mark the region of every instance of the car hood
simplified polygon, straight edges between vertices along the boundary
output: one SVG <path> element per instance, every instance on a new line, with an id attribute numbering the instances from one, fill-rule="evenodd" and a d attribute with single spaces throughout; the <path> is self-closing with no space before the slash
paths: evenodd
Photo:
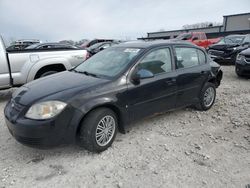
<path id="1" fill-rule="evenodd" d="M 28 105 L 38 100 L 60 92 L 64 91 L 75 90 L 81 91 L 89 88 L 95 86 L 103 85 L 103 84 L 108 82 L 109 80 L 98 78 L 93 77 L 78 73 L 67 71 L 64 72 L 45 77 L 31 82 L 25 85 L 16 91 L 13 95 L 14 100 L 18 103 L 24 105 Z"/>
<path id="2" fill-rule="evenodd" d="M 209 49 L 220 50 L 227 50 L 225 49 L 241 46 L 238 44 L 216 44 L 209 46 Z"/>
<path id="3" fill-rule="evenodd" d="M 250 56 L 250 48 L 249 48 L 245 50 L 240 53 L 240 54 Z"/>

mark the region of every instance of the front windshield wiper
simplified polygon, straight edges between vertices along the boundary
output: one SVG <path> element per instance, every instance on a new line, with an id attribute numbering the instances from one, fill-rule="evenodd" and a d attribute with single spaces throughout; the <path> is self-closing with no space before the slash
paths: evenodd
<path id="1" fill-rule="evenodd" d="M 88 76 L 98 77 L 96 74 L 85 71 L 79 71 L 75 69 L 71 70 L 77 73 L 84 74 Z"/>

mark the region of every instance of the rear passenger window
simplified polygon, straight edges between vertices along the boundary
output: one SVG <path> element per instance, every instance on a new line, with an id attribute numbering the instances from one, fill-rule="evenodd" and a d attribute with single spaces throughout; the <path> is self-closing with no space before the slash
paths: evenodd
<path id="1" fill-rule="evenodd" d="M 177 69 L 183 68 L 187 68 L 199 65 L 199 57 L 197 51 L 198 50 L 194 48 L 180 47 L 176 47 L 175 49 L 177 58 L 177 62 L 176 63 Z"/>
<path id="2" fill-rule="evenodd" d="M 138 66 L 139 66 L 139 69 L 145 69 L 150 71 L 155 75 L 162 73 L 169 72 L 172 70 L 171 58 L 170 49 L 168 48 L 161 48 L 163 49 L 158 49 L 151 52 L 145 56 Z"/>

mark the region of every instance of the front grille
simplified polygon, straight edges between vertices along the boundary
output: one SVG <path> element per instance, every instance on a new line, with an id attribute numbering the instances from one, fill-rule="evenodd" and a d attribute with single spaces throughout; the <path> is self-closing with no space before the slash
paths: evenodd
<path id="1" fill-rule="evenodd" d="M 10 104 L 11 108 L 15 109 L 17 112 L 21 112 L 24 108 L 24 106 L 18 103 L 14 100 L 12 99 Z"/>
<path id="2" fill-rule="evenodd" d="M 209 54 L 219 56 L 225 53 L 223 51 L 215 50 L 210 49 L 208 52 Z"/>
<path id="3" fill-rule="evenodd" d="M 24 111 L 25 108 L 26 107 L 16 102 L 15 100 L 11 99 L 11 100 L 8 104 L 5 111 L 6 117 L 9 121 L 13 123 L 14 122 L 15 122 L 19 115 Z"/>

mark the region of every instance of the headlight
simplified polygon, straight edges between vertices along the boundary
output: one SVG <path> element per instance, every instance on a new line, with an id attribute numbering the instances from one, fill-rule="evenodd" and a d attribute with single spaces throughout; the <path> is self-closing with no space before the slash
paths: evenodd
<path id="1" fill-rule="evenodd" d="M 52 118 L 53 117 L 60 113 L 65 107 L 67 104 L 63 102 L 57 101 L 46 101 L 48 102 L 43 102 L 32 105 L 29 109 L 25 116 L 26 117 L 32 119 L 40 120 Z"/>
<path id="2" fill-rule="evenodd" d="M 242 59 L 243 61 L 245 57 L 243 55 L 239 54 L 238 54 L 236 58 L 236 60 L 241 61 Z"/>

